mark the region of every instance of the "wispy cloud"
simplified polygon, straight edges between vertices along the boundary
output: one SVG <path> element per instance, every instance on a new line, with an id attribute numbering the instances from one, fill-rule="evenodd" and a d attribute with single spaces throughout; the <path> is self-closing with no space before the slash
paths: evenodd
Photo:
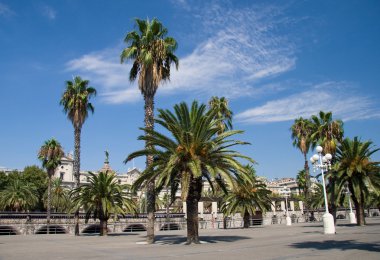
<path id="1" fill-rule="evenodd" d="M 239 122 L 252 124 L 273 122 L 290 121 L 301 116 L 307 118 L 314 114 L 316 114 L 320 111 L 332 111 L 334 116 L 345 121 L 363 119 L 376 118 L 380 118 L 380 111 L 379 107 L 374 100 L 367 96 L 357 94 L 352 84 L 345 82 L 325 82 L 312 87 L 306 91 L 276 100 L 269 101 L 263 105 L 258 107 L 252 108 L 237 114 L 235 117 Z"/>
<path id="2" fill-rule="evenodd" d="M 66 65 L 68 71 L 80 72 L 83 77 L 91 79 L 93 85 L 101 88 L 100 95 L 106 103 L 116 103 L 134 102 L 140 99 L 140 94 L 135 82 L 132 84 L 129 83 L 129 68 L 131 67 L 124 64 L 120 64 L 119 59 L 119 54 L 121 47 L 119 48 L 109 49 L 84 55 L 80 58 L 69 61 Z"/>
<path id="3" fill-rule="evenodd" d="M 55 20 L 56 18 L 56 10 L 49 6 L 43 6 L 42 9 L 42 14 L 46 17 L 51 20 Z"/>
<path id="4" fill-rule="evenodd" d="M 11 8 L 6 5 L 2 3 L 0 3 L 0 16 L 2 16 L 6 17 L 14 15 L 15 13 L 14 11 L 10 9 Z"/>
<path id="5" fill-rule="evenodd" d="M 279 34 L 276 30 L 283 20 L 279 11 L 275 12 L 273 8 L 257 8 L 235 9 L 231 6 L 225 7 L 221 4 L 214 3 L 209 6 L 195 7 L 183 1 L 180 6 L 191 6 L 188 10 L 202 25 L 195 34 L 201 35 L 201 39 L 191 52 L 180 57 L 180 66 L 178 71 L 173 70 L 170 81 L 161 88 L 159 94 L 169 95 L 190 92 L 196 94 L 221 95 L 231 98 L 256 94 L 260 91 L 260 85 L 266 79 L 275 77 L 294 68 L 296 61 L 294 53 L 294 46 L 284 37 Z M 130 65 L 120 65 L 118 59 L 122 46 L 117 49 L 109 49 L 84 55 L 67 63 L 68 70 L 75 70 L 89 74 L 96 81 L 100 82 L 104 85 L 103 96 L 107 102 L 114 103 L 130 102 L 139 99 L 139 95 L 135 96 L 136 92 L 136 86 L 126 87 Z"/>

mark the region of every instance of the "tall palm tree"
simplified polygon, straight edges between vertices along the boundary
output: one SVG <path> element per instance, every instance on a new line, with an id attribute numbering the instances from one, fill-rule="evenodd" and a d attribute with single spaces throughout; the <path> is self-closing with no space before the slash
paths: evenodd
<path id="1" fill-rule="evenodd" d="M 173 62 L 178 70 L 178 58 L 173 54 L 177 48 L 177 43 L 175 39 L 171 37 L 167 37 L 168 30 L 162 24 L 159 20 L 153 19 L 152 21 L 146 20 L 135 19 L 136 26 L 138 27 L 138 31 L 132 31 L 127 34 L 124 40 L 128 47 L 121 52 L 121 62 L 132 60 L 133 64 L 129 74 L 130 82 L 135 81 L 138 75 L 138 85 L 144 99 L 145 105 L 145 116 L 144 120 L 146 130 L 154 130 L 154 97 L 159 85 L 161 81 L 165 81 L 170 80 L 171 65 Z M 154 179 L 147 187 L 147 207 L 148 215 L 147 238 L 148 243 L 154 243 L 154 216 L 155 206 Z M 146 160 L 146 167 L 149 167 L 153 162 L 153 157 L 147 155 Z M 144 144 L 148 149 L 148 143 Z M 147 136 L 150 133 L 146 132 Z"/>
<path id="2" fill-rule="evenodd" d="M 61 158 L 63 157 L 64 153 L 60 143 L 55 139 L 53 138 L 46 141 L 41 147 L 38 153 L 38 158 L 42 163 L 43 168 L 47 170 L 48 179 L 47 200 L 47 218 L 48 234 L 49 232 L 50 219 L 51 211 L 51 187 L 52 177 L 56 169 L 61 163 Z"/>
<path id="3" fill-rule="evenodd" d="M 311 121 L 307 119 L 301 118 L 295 119 L 294 123 L 291 127 L 291 137 L 293 140 L 293 146 L 297 147 L 300 150 L 304 157 L 304 165 L 305 181 L 304 192 L 306 199 L 309 195 L 310 183 L 310 176 L 307 155 L 309 151 L 312 141 L 311 136 L 313 131 L 313 127 Z"/>
<path id="4" fill-rule="evenodd" d="M 217 134 L 220 134 L 227 130 L 232 130 L 232 120 L 233 112 L 229 109 L 228 100 L 224 97 L 218 98 L 220 97 L 213 96 L 209 101 L 209 108 L 215 111 L 215 119 L 218 120 L 220 129 Z"/>
<path id="5" fill-rule="evenodd" d="M 203 178 L 209 181 L 210 185 L 214 190 L 213 179 L 219 185 L 226 189 L 226 185 L 233 186 L 237 175 L 246 175 L 246 170 L 239 160 L 245 159 L 253 163 L 252 159 L 233 150 L 233 146 L 247 143 L 229 139 L 230 136 L 241 133 L 243 131 L 228 131 L 216 136 L 219 127 L 214 119 L 214 110 L 207 111 L 204 104 L 200 105 L 194 100 L 190 109 L 186 103 L 174 105 L 174 113 L 169 110 L 159 110 L 159 115 L 155 120 L 170 136 L 146 128 L 141 130 L 147 131 L 150 135 L 143 135 L 138 138 L 148 142 L 147 148 L 133 153 L 128 156 L 127 161 L 140 156 L 155 156 L 155 160 L 134 183 L 135 189 L 146 186 L 151 180 L 156 179 L 158 189 L 171 186 L 171 194 L 175 194 L 178 188 L 181 187 L 182 201 L 186 201 L 187 213 L 187 243 L 199 243 L 198 226 L 198 211 L 197 204 L 201 197 Z"/>
<path id="6" fill-rule="evenodd" d="M 3 210 L 7 209 L 11 210 L 15 210 L 17 212 L 32 209 L 36 205 L 38 201 L 37 190 L 35 186 L 29 183 L 27 183 L 18 178 L 14 178 L 16 179 L 11 179 L 9 183 L 5 189 L 0 192 L 0 208 Z"/>
<path id="7" fill-rule="evenodd" d="M 380 193 L 380 162 L 375 162 L 371 161 L 371 155 L 380 150 L 379 148 L 375 149 L 372 145 L 373 143 L 369 141 L 362 142 L 358 137 L 354 137 L 353 141 L 348 138 L 344 139 L 342 143 L 338 146 L 337 153 L 337 157 L 338 165 L 337 163 L 338 174 L 337 178 L 342 187 L 347 181 L 348 187 L 351 193 L 351 197 L 356 209 L 357 225 L 365 225 L 364 210 L 365 202 L 371 193 L 371 192 Z"/>
<path id="8" fill-rule="evenodd" d="M 217 135 L 219 135 L 228 130 L 232 130 L 233 128 L 232 123 L 232 119 L 233 113 L 230 109 L 228 104 L 228 100 L 224 97 L 218 98 L 220 97 L 213 96 L 209 101 L 209 109 L 214 111 L 214 119 L 218 122 L 217 124 L 219 128 Z M 226 229 L 227 227 L 227 217 L 225 214 L 223 217 L 223 228 Z"/>
<path id="9" fill-rule="evenodd" d="M 320 111 L 318 116 L 312 115 L 311 119 L 313 126 L 313 132 L 311 136 L 312 144 L 313 148 L 320 144 L 323 148 L 323 153 L 330 153 L 333 157 L 333 164 L 335 159 L 336 148 L 343 139 L 344 134 L 343 123 L 341 120 L 333 120 L 332 116 L 332 112 L 326 112 Z M 337 212 L 336 199 L 337 197 L 335 185 L 336 179 L 336 174 L 329 174 L 329 183 L 331 191 L 330 196 L 330 210 L 336 224 L 336 210 Z"/>
<path id="10" fill-rule="evenodd" d="M 259 209 L 263 212 L 271 208 L 271 200 L 269 196 L 272 192 L 270 190 L 266 189 L 266 185 L 260 181 L 257 180 L 254 170 L 252 166 L 247 166 L 247 171 L 249 175 L 249 179 L 245 178 L 237 177 L 237 185 L 233 186 L 228 194 L 224 198 L 221 206 L 221 210 L 225 215 L 229 215 L 239 213 L 243 216 L 243 228 L 249 228 L 250 222 L 250 216 L 255 214 L 257 209 Z"/>
<path id="11" fill-rule="evenodd" d="M 74 129 L 74 159 L 73 170 L 74 176 L 76 180 L 75 187 L 79 187 L 80 183 L 80 149 L 81 131 L 82 127 L 88 116 L 89 112 L 94 112 L 94 108 L 90 100 L 90 99 L 96 95 L 96 89 L 89 86 L 89 80 L 82 80 L 82 77 L 77 76 L 71 81 L 66 81 L 66 87 L 65 91 L 62 96 L 60 103 L 63 107 L 64 112 L 66 113 L 68 118 L 73 125 Z M 79 234 L 79 212 L 75 212 L 75 235 L 78 236 Z"/>
<path id="12" fill-rule="evenodd" d="M 135 211 L 135 206 L 132 199 L 129 198 L 129 194 L 124 191 L 124 186 L 118 183 L 115 174 L 105 171 L 107 172 L 101 172 L 97 174 L 90 172 L 89 180 L 89 184 L 75 188 L 69 193 L 74 205 L 73 210 L 78 211 L 82 206 L 86 213 L 85 218 L 87 222 L 92 216 L 94 220 L 99 219 L 100 221 L 100 236 L 106 236 L 108 233 L 107 224 L 111 215 L 124 214 L 127 212 L 131 212 Z"/>

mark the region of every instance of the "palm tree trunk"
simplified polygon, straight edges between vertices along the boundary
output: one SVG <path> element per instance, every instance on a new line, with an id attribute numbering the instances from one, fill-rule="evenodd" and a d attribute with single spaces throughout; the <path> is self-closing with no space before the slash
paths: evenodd
<path id="1" fill-rule="evenodd" d="M 357 198 L 357 197 L 354 192 L 353 186 L 351 182 L 349 182 L 348 185 L 351 195 L 351 198 L 353 203 L 355 207 L 357 224 L 358 226 L 362 226 L 365 225 L 364 212 L 364 198 L 362 194 L 360 194 L 361 196 L 361 198 Z"/>
<path id="2" fill-rule="evenodd" d="M 75 180 L 75 188 L 79 187 L 80 185 L 80 146 L 81 128 L 76 126 L 74 126 L 74 163 L 73 168 Z M 74 216 L 75 220 L 75 236 L 79 236 L 79 210 L 80 209 L 76 210 Z"/>
<path id="3" fill-rule="evenodd" d="M 107 223 L 108 225 L 107 220 L 101 219 L 100 219 L 100 236 L 107 236 L 108 234 Z"/>
<path id="4" fill-rule="evenodd" d="M 245 228 L 249 228 L 250 224 L 250 215 L 248 211 L 249 210 L 245 210 L 244 212 L 243 221 L 243 227 Z"/>
<path id="5" fill-rule="evenodd" d="M 48 188 L 47 193 L 48 191 L 47 198 L 47 234 L 51 233 L 50 232 L 50 227 L 51 209 L 51 179 L 52 177 L 51 170 L 48 170 Z"/>
<path id="6" fill-rule="evenodd" d="M 186 200 L 187 212 L 187 240 L 186 244 L 188 244 L 188 245 L 192 243 L 199 244 L 199 235 L 198 230 L 199 226 L 198 217 L 198 203 L 201 197 L 202 183 L 202 177 L 194 179 L 195 178 L 191 177 L 191 182 L 189 188 L 188 195 Z"/>
<path id="7" fill-rule="evenodd" d="M 310 182 L 310 178 L 308 162 L 306 155 L 308 154 L 304 153 L 304 158 L 305 162 L 304 166 L 305 174 L 305 181 L 306 183 L 304 188 L 305 200 L 308 201 L 309 193 L 311 184 Z"/>
<path id="8" fill-rule="evenodd" d="M 155 210 L 155 202 L 156 198 L 155 191 L 155 181 L 153 178 L 147 185 L 147 192 L 146 196 L 147 202 L 147 243 L 150 244 L 154 243 L 154 224 L 155 218 L 154 214 Z M 145 127 L 150 130 L 154 130 L 154 95 L 149 95 L 144 95 L 145 107 Z M 146 156 L 146 167 L 148 168 L 153 162 L 153 156 Z M 145 145 L 146 148 L 150 148 L 148 142 L 146 142 Z M 145 134 L 148 135 L 147 131 Z"/>

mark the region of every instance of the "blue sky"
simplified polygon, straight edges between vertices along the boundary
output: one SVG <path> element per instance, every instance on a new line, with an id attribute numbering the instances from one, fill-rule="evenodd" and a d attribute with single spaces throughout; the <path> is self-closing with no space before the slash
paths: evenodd
<path id="1" fill-rule="evenodd" d="M 138 128 L 143 126 L 143 101 L 136 84 L 128 82 L 128 75 L 131 64 L 120 64 L 119 57 L 126 33 L 134 29 L 134 18 L 157 18 L 169 29 L 169 35 L 177 39 L 179 47 L 176 53 L 180 60 L 179 70 L 172 72 L 171 81 L 160 86 L 156 96 L 156 108 L 169 108 L 181 101 L 190 102 L 195 99 L 205 102 L 213 95 L 227 96 L 234 114 L 234 128 L 246 131 L 239 139 L 251 142 L 251 146 L 244 147 L 240 151 L 258 161 L 256 167 L 258 174 L 270 178 L 286 176 L 294 177 L 303 166 L 303 155 L 292 146 L 289 129 L 294 119 L 300 116 L 307 117 L 322 110 L 333 112 L 333 117 L 345 121 L 345 137 L 359 136 L 364 140 L 370 140 L 380 146 L 380 89 L 380 1 L 190 1 L 186 0 L 138 1 L 80 1 L 70 0 L 44 1 L 0 0 L 0 120 L 0 167 L 23 169 L 26 165 L 40 164 L 36 158 L 38 150 L 45 140 L 54 137 L 60 141 L 66 152 L 73 151 L 73 129 L 59 105 L 59 100 L 64 90 L 64 82 L 77 75 L 89 80 L 99 93 L 94 100 L 95 114 L 89 117 L 82 130 L 81 170 L 99 170 L 104 162 L 104 150 L 109 150 L 111 166 L 122 173 L 134 165 L 121 163 L 128 154 L 144 146 L 136 137 L 142 133 Z M 144 159 L 134 161 L 136 167 L 144 169 Z M 372 158 L 380 160 L 379 153 Z"/>

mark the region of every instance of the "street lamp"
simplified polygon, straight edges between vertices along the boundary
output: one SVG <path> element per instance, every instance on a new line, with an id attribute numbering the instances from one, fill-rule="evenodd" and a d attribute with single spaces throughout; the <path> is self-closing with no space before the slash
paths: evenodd
<path id="1" fill-rule="evenodd" d="M 351 194 L 349 189 L 347 185 L 346 188 L 346 195 L 348 196 L 349 206 L 350 210 L 349 217 L 350 224 L 355 224 L 357 223 L 355 213 L 353 213 L 351 201 Z"/>
<path id="2" fill-rule="evenodd" d="M 289 215 L 288 208 L 288 203 L 287 199 L 290 193 L 289 189 L 285 186 L 284 186 L 282 191 L 283 195 L 285 198 L 285 202 L 286 218 L 286 224 L 287 226 L 291 226 L 291 219 Z"/>
<path id="3" fill-rule="evenodd" d="M 320 169 L 321 171 L 324 196 L 325 206 L 325 213 L 323 216 L 324 234 L 335 234 L 335 228 L 333 216 L 329 213 L 328 208 L 327 195 L 325 182 L 324 173 L 325 170 L 331 169 L 331 164 L 330 162 L 332 158 L 332 155 L 328 153 L 324 156 L 322 156 L 322 153 L 323 149 L 320 145 L 316 147 L 317 154 L 313 155 L 310 159 L 310 160 L 314 167 L 314 171 L 316 169 Z"/>

